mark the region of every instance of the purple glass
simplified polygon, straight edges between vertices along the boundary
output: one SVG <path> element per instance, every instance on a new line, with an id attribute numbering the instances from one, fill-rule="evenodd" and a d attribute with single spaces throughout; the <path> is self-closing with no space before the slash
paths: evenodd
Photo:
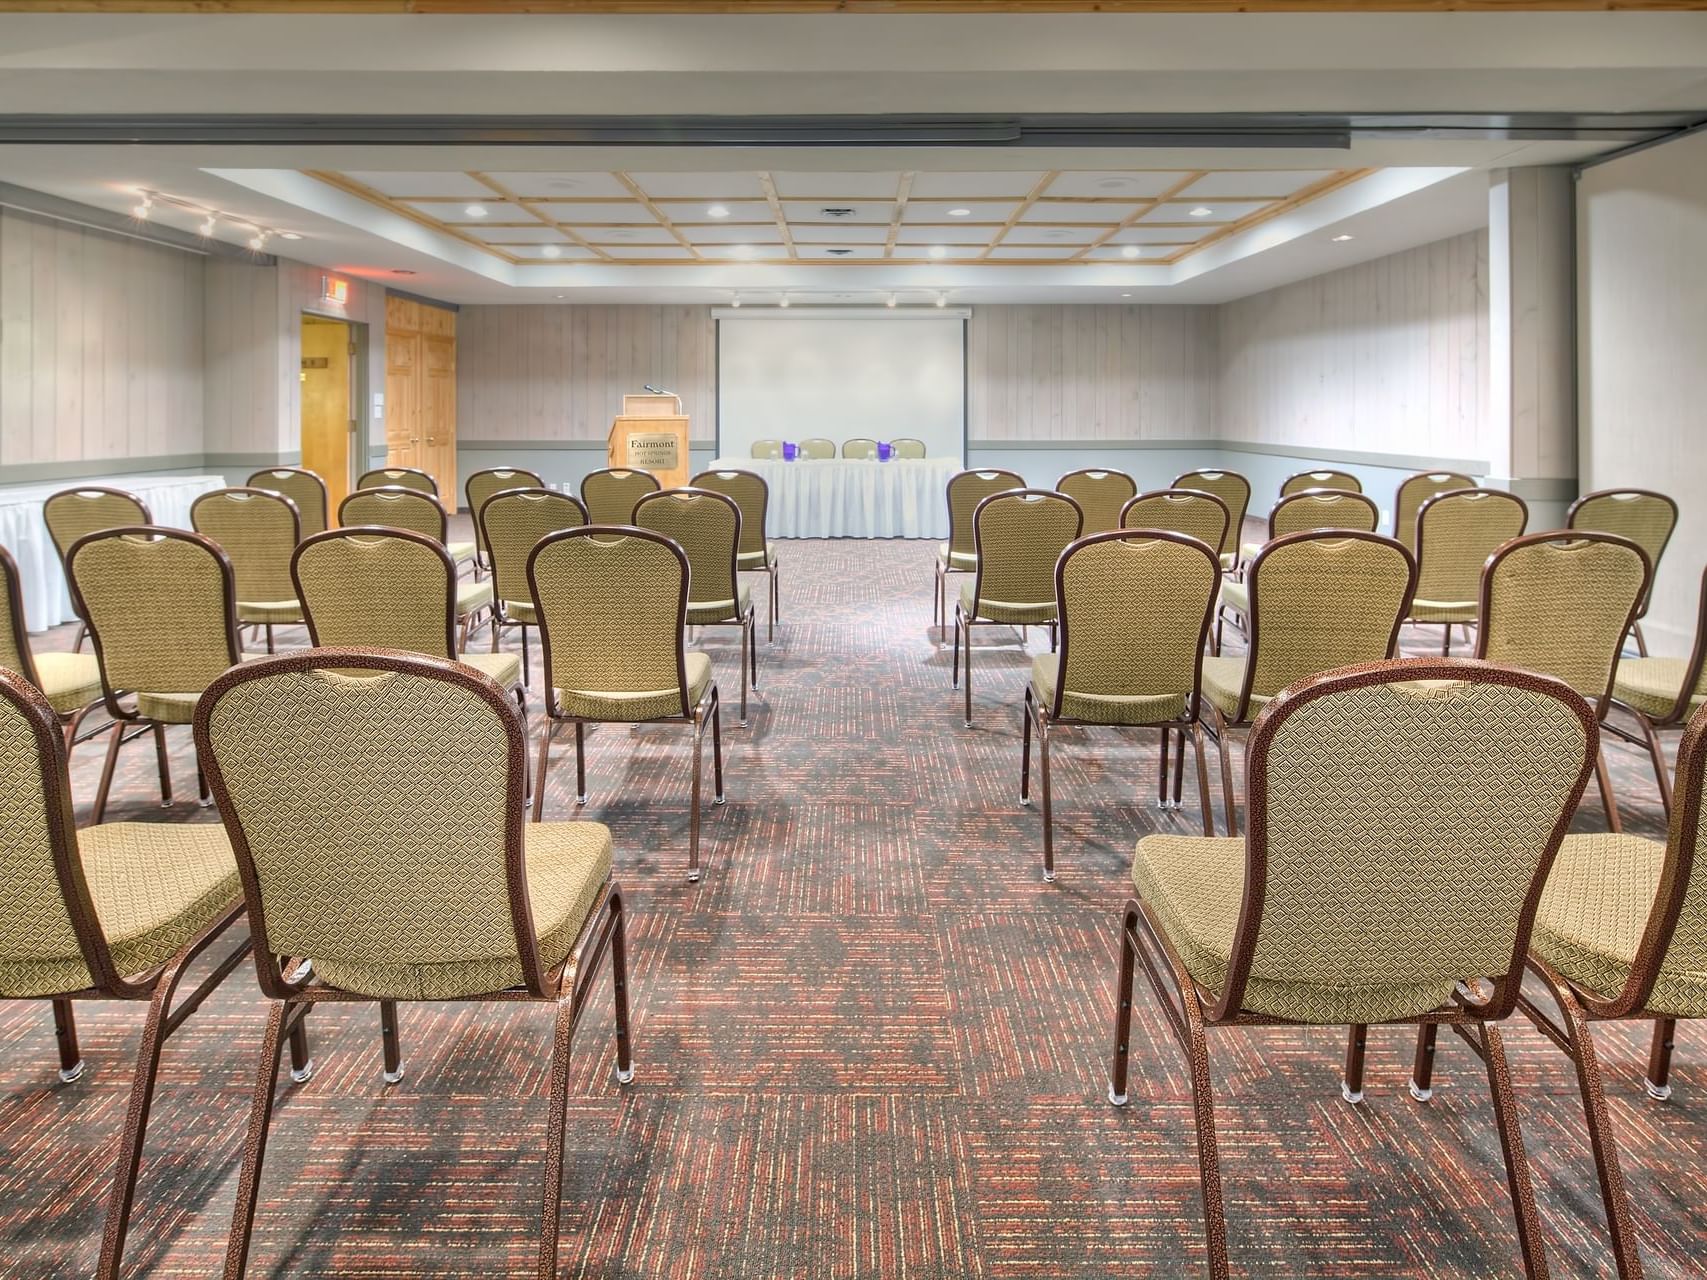
<path id="1" fill-rule="evenodd" d="M 877 451 L 877 457 L 879 461 L 886 462 L 892 459 L 894 452 L 892 444 L 888 442 L 878 442 L 876 447 Z"/>
<path id="2" fill-rule="evenodd" d="M 785 442 L 782 445 L 782 456 L 785 461 L 795 461 L 798 456 L 798 445 L 793 442 Z"/>

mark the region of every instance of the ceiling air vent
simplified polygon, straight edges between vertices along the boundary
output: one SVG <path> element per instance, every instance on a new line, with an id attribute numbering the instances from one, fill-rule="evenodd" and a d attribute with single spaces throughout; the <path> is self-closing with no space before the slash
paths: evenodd
<path id="1" fill-rule="evenodd" d="M 819 211 L 822 216 L 833 218 L 845 218 L 853 215 L 855 211 L 852 207 L 824 207 Z"/>
<path id="2" fill-rule="evenodd" d="M 847 256 L 853 253 L 853 249 L 842 247 L 844 248 L 827 248 L 825 251 L 828 256 Z"/>

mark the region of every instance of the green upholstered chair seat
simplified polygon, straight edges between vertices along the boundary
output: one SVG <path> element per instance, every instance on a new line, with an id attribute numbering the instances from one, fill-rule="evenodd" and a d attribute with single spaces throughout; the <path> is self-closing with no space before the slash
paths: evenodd
<path id="1" fill-rule="evenodd" d="M 238 621 L 243 624 L 300 624 L 304 621 L 300 602 L 295 599 L 273 601 L 237 601 L 236 608 Z"/>
<path id="2" fill-rule="evenodd" d="M 1224 552 L 1219 555 L 1221 566 L 1224 572 L 1230 572 L 1237 566 L 1238 558 L 1234 553 L 1228 552 Z"/>
<path id="3" fill-rule="evenodd" d="M 543 970 L 552 970 L 568 956 L 611 873 L 612 845 L 608 827 L 592 822 L 528 824 L 524 827 L 527 889 Z M 518 986 L 524 981 L 520 961 L 515 955 L 496 955 L 451 962 L 393 965 L 315 957 L 315 969 L 323 979 L 335 986 L 375 997 L 408 1000 L 440 1000 L 464 998 Z"/>
<path id="4" fill-rule="evenodd" d="M 476 553 L 476 544 L 472 541 L 447 542 L 446 548 L 454 563 L 459 565 L 474 560 Z"/>
<path id="5" fill-rule="evenodd" d="M 125 976 L 138 976 L 163 964 L 241 896 L 237 868 L 224 827 L 217 823 L 118 823 L 90 826 L 76 833 L 80 858 L 94 908 L 118 968 Z M 13 936 L 0 940 L 0 995 L 20 997 L 60 994 L 86 988 L 92 979 L 80 954 L 54 955 L 55 947 L 32 948 L 28 939 Z"/>
<path id="6" fill-rule="evenodd" d="M 1074 692 L 1068 689 L 1062 700 L 1062 717 L 1095 723 L 1115 725 L 1137 725 L 1152 724 L 1178 718 L 1185 710 L 1190 690 L 1154 695 L 1115 695 Z M 1031 680 L 1040 705 L 1046 712 L 1053 707 L 1059 670 L 1059 654 L 1044 654 L 1033 659 Z"/>
<path id="7" fill-rule="evenodd" d="M 136 697 L 137 710 L 142 717 L 168 724 L 189 724 L 193 722 L 195 707 L 201 696 L 201 692 L 137 692 Z M 248 662 L 269 656 L 264 653 L 246 653 L 241 655 L 241 661 Z"/>
<path id="8" fill-rule="evenodd" d="M 968 581 L 963 583 L 960 594 L 960 606 L 967 615 L 982 620 L 1014 625 L 1039 624 L 1054 621 L 1056 616 L 1056 603 L 1054 599 L 1037 602 L 1023 602 L 1003 601 L 987 598 L 976 600 L 974 594 L 976 582 Z"/>
<path id="9" fill-rule="evenodd" d="M 1240 557 L 1247 562 L 1252 559 L 1261 551 L 1264 544 L 1257 542 L 1246 542 L 1240 544 Z"/>
<path id="10" fill-rule="evenodd" d="M 521 661 L 518 655 L 504 652 L 494 653 L 466 652 L 458 655 L 458 661 L 479 671 L 504 688 L 511 688 L 521 682 Z"/>
<path id="11" fill-rule="evenodd" d="M 1477 621 L 1478 601 L 1443 601 L 1418 598 L 1413 601 L 1411 616 L 1417 622 L 1449 623 L 1472 622 Z"/>
<path id="12" fill-rule="evenodd" d="M 538 613 L 534 603 L 527 601 L 504 600 L 503 605 L 504 617 L 511 622 L 538 626 Z"/>
<path id="13" fill-rule="evenodd" d="M 734 600 L 726 599 L 696 602 L 691 602 L 687 605 L 685 621 L 687 625 L 700 625 L 721 622 L 731 622 L 746 614 L 751 607 L 751 589 L 743 583 L 738 590 L 738 598 Z"/>
<path id="14" fill-rule="evenodd" d="M 740 570 L 749 571 L 763 570 L 776 564 L 776 549 L 777 545 L 775 541 L 767 541 L 763 552 L 755 551 L 742 553 L 737 556 L 737 565 Z"/>
<path id="15" fill-rule="evenodd" d="M 614 693 L 556 689 L 555 694 L 562 715 L 593 720 L 636 722 L 682 715 L 680 691 L 672 687 L 663 689 Z M 698 704 L 711 684 L 712 674 L 710 659 L 703 653 L 689 651 L 684 656 L 684 667 L 687 681 L 690 709 Z"/>
<path id="16" fill-rule="evenodd" d="M 977 566 L 977 557 L 975 552 L 950 552 L 948 543 L 939 544 L 938 555 L 939 564 L 950 571 L 974 572 Z"/>
<path id="17" fill-rule="evenodd" d="M 1623 658 L 1617 667 L 1614 684 L 1614 696 L 1620 701 L 1655 719 L 1667 717 L 1674 708 L 1688 674 L 1688 660 L 1679 658 Z M 1691 699 L 1689 710 L 1691 714 L 1702 705 L 1705 696 L 1698 694 Z"/>
<path id="18" fill-rule="evenodd" d="M 1224 579 L 1221 586 L 1221 603 L 1244 616 L 1249 617 L 1249 588 L 1247 582 Z"/>
<path id="19" fill-rule="evenodd" d="M 1148 836 L 1138 843 L 1131 876 L 1137 893 L 1195 981 L 1210 992 L 1219 992 L 1225 981 L 1243 896 L 1246 865 L 1245 839 L 1167 836 Z M 1252 973 L 1247 983 L 1242 1007 L 1290 1021 L 1330 1025 L 1377 1022 L 1408 1016 L 1439 1005 L 1451 997 L 1453 983 L 1427 982 L 1361 987 L 1312 983 L 1303 972 L 1296 977 Z M 1271 971 L 1277 959 L 1275 944 L 1265 944 L 1260 954 Z"/>
<path id="20" fill-rule="evenodd" d="M 1246 660 L 1244 656 L 1229 657 L 1207 657 L 1203 658 L 1201 679 L 1203 695 L 1230 720 L 1235 716 L 1244 682 Z M 1250 698 L 1249 715 L 1253 717 L 1269 699 L 1254 692 Z"/>
<path id="21" fill-rule="evenodd" d="M 40 688 L 56 712 L 69 715 L 103 696 L 98 660 L 93 654 L 48 652 L 34 654 L 33 659 Z"/>
<path id="22" fill-rule="evenodd" d="M 455 607 L 458 618 L 464 617 L 491 605 L 493 598 L 492 584 L 490 580 L 457 582 Z"/>
<path id="23" fill-rule="evenodd" d="M 1531 950 L 1577 985 L 1608 999 L 1618 996 L 1627 980 L 1658 891 L 1666 850 L 1665 843 L 1631 835 L 1600 833 L 1566 837 L 1543 890 L 1531 940 Z M 1703 959 L 1679 956 L 1682 948 L 1674 943 L 1646 1007 L 1658 1013 L 1689 1018 L 1707 1016 L 1707 966 L 1693 967 Z"/>

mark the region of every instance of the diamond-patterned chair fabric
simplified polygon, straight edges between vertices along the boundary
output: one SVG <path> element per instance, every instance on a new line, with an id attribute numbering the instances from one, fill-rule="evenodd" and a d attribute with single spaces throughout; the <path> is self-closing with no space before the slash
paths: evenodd
<path id="1" fill-rule="evenodd" d="M 1224 505 L 1203 491 L 1168 489 L 1138 495 L 1123 511 L 1121 526 L 1126 529 L 1176 532 L 1198 539 L 1218 553 L 1226 539 L 1228 524 L 1228 512 Z"/>
<path id="2" fill-rule="evenodd" d="M 301 623 L 301 610 L 290 575 L 290 560 L 299 540 L 298 516 L 290 499 L 268 490 L 224 489 L 201 495 L 191 507 L 192 528 L 220 546 L 231 562 L 235 578 L 238 620 L 247 623 Z"/>
<path id="3" fill-rule="evenodd" d="M 632 523 L 675 541 L 687 556 L 690 568 L 687 622 L 691 625 L 736 621 L 750 609 L 750 589 L 739 583 L 735 562 L 741 536 L 741 513 L 734 500 L 720 493 L 683 489 L 668 491 L 638 504 Z"/>
<path id="4" fill-rule="evenodd" d="M 1247 478 L 1237 472 L 1217 470 L 1199 470 L 1182 474 L 1174 480 L 1171 488 L 1207 492 L 1221 499 L 1227 508 L 1228 522 L 1219 550 L 1224 568 L 1232 568 L 1231 560 L 1237 549 L 1252 489 Z"/>
<path id="5" fill-rule="evenodd" d="M 480 514 L 486 502 L 496 494 L 513 489 L 544 489 L 544 481 L 536 472 L 520 468 L 488 468 L 470 475 L 465 485 L 465 493 L 474 528 L 476 549 L 484 557 L 486 549 Z"/>
<path id="6" fill-rule="evenodd" d="M 983 499 L 996 493 L 1026 487 L 1023 477 L 1009 470 L 985 468 L 959 472 L 947 481 L 946 491 L 950 522 L 949 542 L 939 545 L 938 557 L 941 567 L 969 571 L 976 567 L 976 543 L 973 519 L 977 506 Z"/>
<path id="7" fill-rule="evenodd" d="M 634 505 L 646 494 L 659 491 L 660 485 L 657 479 L 648 472 L 618 468 L 595 471 L 582 478 L 580 495 L 587 512 L 586 523 L 627 526 L 633 524 Z"/>
<path id="8" fill-rule="evenodd" d="M 1122 508 L 1137 494 L 1137 483 L 1126 473 L 1108 469 L 1088 469 L 1071 472 L 1061 477 L 1055 489 L 1077 501 L 1083 514 L 1082 535 L 1120 529 Z"/>
<path id="9" fill-rule="evenodd" d="M 246 482 L 247 486 L 274 492 L 288 498 L 297 506 L 301 537 L 306 538 L 324 531 L 328 526 L 328 496 L 325 484 L 315 472 L 299 468 L 273 468 L 254 472 Z"/>
<path id="10" fill-rule="evenodd" d="M 1482 570 L 1487 560 L 1500 545 L 1523 534 L 1528 514 L 1522 501 L 1500 490 L 1478 490 L 1466 493 L 1448 493 L 1430 501 L 1417 517 L 1418 582 L 1411 615 L 1419 622 L 1447 623 L 1472 622 L 1477 618 Z"/>
<path id="11" fill-rule="evenodd" d="M 1423 504 L 1436 495 L 1457 490 L 1477 488 L 1477 482 L 1471 477 L 1460 473 L 1444 472 L 1427 472 L 1410 475 L 1396 488 L 1394 508 L 1394 536 L 1414 555 L 1416 551 L 1416 524 L 1419 511 Z"/>
<path id="12" fill-rule="evenodd" d="M 996 495 L 979 506 L 976 517 L 977 570 L 961 587 L 960 604 L 967 617 L 1015 625 L 1050 622 L 1057 614 L 1053 572 L 1063 550 L 1078 537 L 1082 518 L 1076 504 L 1062 495 L 1044 490 Z"/>
<path id="13" fill-rule="evenodd" d="M 1346 471 L 1334 469 L 1323 469 L 1290 475 L 1282 484 L 1278 495 L 1282 498 L 1311 489 L 1326 489 L 1357 493 L 1363 493 L 1362 484 L 1358 477 Z"/>

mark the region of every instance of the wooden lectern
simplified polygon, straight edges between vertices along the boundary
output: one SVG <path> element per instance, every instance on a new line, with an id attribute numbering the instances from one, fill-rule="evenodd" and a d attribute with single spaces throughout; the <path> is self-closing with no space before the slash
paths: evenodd
<path id="1" fill-rule="evenodd" d="M 647 471 L 655 476 L 663 488 L 684 487 L 690 478 L 689 419 L 682 412 L 679 398 L 671 394 L 641 394 L 624 396 L 622 414 L 615 418 L 607 439 L 608 466 Z"/>

